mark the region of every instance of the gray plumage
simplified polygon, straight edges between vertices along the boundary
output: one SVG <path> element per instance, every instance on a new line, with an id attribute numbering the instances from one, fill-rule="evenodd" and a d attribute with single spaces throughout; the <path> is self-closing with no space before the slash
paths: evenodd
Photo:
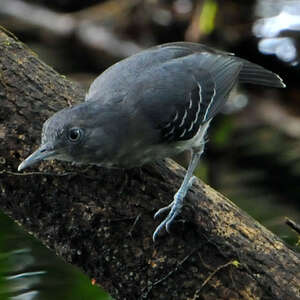
<path id="1" fill-rule="evenodd" d="M 166 44 L 148 49 L 121 61 L 103 72 L 91 85 L 84 102 L 76 106 L 59 111 L 46 121 L 43 127 L 41 147 L 19 166 L 19 170 L 43 159 L 57 159 L 86 164 L 94 164 L 106 167 L 134 167 L 188 150 L 193 151 L 193 157 L 184 182 L 170 206 L 159 211 L 158 215 L 167 209 L 172 209 L 167 218 L 163 221 L 154 234 L 154 239 L 163 227 L 168 228 L 180 210 L 185 195 L 192 182 L 192 173 L 203 151 L 205 134 L 211 120 L 221 109 L 234 85 L 239 82 L 263 85 L 274 87 L 285 87 L 279 76 L 257 65 L 228 53 L 216 50 L 199 44 L 179 42 Z"/>

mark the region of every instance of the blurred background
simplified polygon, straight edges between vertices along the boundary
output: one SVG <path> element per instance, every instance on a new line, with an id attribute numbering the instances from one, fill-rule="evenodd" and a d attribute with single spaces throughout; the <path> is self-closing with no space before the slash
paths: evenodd
<path id="1" fill-rule="evenodd" d="M 110 0 L 106 1 L 94 0 L 0 0 L 0 25 L 14 34 L 38 54 L 40 58 L 60 73 L 77 82 L 87 89 L 92 80 L 110 65 L 125 57 L 145 48 L 161 43 L 184 40 L 203 43 L 230 52 L 259 64 L 279 74 L 287 84 L 287 88 L 279 90 L 255 86 L 239 86 L 234 92 L 223 113 L 216 118 L 212 124 L 205 154 L 197 170 L 197 175 L 214 188 L 224 194 L 261 223 L 275 233 L 296 251 L 300 251 L 297 234 L 285 224 L 285 216 L 300 222 L 300 121 L 300 71 L 299 67 L 300 27 L 300 1 L 268 0 L 226 0 Z M 92 281 L 75 269 L 61 261 L 36 241 L 26 235 L 4 215 L 0 215 L 0 299 L 28 300 L 33 299 L 111 299 L 95 286 Z"/>

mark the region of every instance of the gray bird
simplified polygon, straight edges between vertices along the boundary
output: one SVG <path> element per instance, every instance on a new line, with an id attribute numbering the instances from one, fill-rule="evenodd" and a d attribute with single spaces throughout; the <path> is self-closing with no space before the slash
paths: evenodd
<path id="1" fill-rule="evenodd" d="M 111 66 L 92 83 L 83 103 L 61 110 L 44 122 L 40 147 L 18 166 L 19 171 L 45 159 L 55 159 L 84 164 L 91 164 L 109 168 L 113 167 L 130 168 L 175 155 L 187 150 L 191 151 L 192 156 L 184 180 L 169 206 L 159 209 L 155 217 L 169 210 L 168 215 L 153 233 L 154 241 L 163 228 L 169 231 L 170 226 L 181 210 L 184 198 L 194 179 L 193 172 L 204 149 L 206 133 L 212 119 L 220 111 L 236 83 L 249 83 L 281 88 L 285 86 L 280 77 L 262 67 L 228 53 L 210 48 L 201 44 L 181 42 L 160 45 L 140 52 Z"/>

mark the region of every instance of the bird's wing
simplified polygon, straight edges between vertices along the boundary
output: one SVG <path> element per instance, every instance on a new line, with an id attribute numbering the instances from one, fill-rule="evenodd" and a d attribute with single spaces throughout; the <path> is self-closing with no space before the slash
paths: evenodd
<path id="1" fill-rule="evenodd" d="M 240 71 L 242 67 L 242 63 L 238 61 L 232 56 L 227 56 L 203 52 L 189 55 L 184 57 L 176 58 L 150 69 L 141 76 L 131 92 L 126 96 L 125 106 L 133 106 L 134 116 L 141 114 L 148 121 L 152 122 L 152 127 L 160 130 L 161 138 L 166 141 L 170 142 L 190 139 L 196 135 L 199 129 L 200 125 L 207 122 L 217 114 L 225 102 L 229 93 L 236 82 Z"/>
<path id="2" fill-rule="evenodd" d="M 243 65 L 240 71 L 239 76 L 239 82 L 243 83 L 247 83 L 260 85 L 281 88 L 286 87 L 282 79 L 276 74 L 258 65 L 241 58 L 235 57 L 236 60 L 240 61 Z M 189 42 L 175 42 L 171 43 L 167 43 L 155 47 L 165 49 L 173 49 L 177 48 L 194 53 L 200 53 L 205 52 L 213 54 L 218 54 L 226 56 L 234 56 L 234 53 L 225 52 L 202 44 Z"/>
<path id="3" fill-rule="evenodd" d="M 104 103 L 114 101 L 118 101 L 123 98 L 134 85 L 139 78 L 141 73 L 154 66 L 158 66 L 176 58 L 181 58 L 195 54 L 200 54 L 204 53 L 220 55 L 225 58 L 232 57 L 243 64 L 239 74 L 239 82 L 271 86 L 272 87 L 283 87 L 285 86 L 280 77 L 272 72 L 267 70 L 260 66 L 243 59 L 236 57 L 231 53 L 226 52 L 215 49 L 202 44 L 185 42 L 175 42 L 156 46 L 140 52 L 125 59 L 115 64 L 106 70 L 99 76 L 95 80 L 91 85 L 86 97 L 85 101 L 100 101 Z"/>

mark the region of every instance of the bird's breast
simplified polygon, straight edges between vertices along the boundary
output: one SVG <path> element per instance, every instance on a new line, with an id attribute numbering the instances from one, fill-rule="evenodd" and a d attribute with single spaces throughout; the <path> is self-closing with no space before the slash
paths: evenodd
<path id="1" fill-rule="evenodd" d="M 100 162 L 95 163 L 96 165 L 107 168 L 130 168 L 137 167 L 153 162 L 160 160 L 167 157 L 172 157 L 184 151 L 199 147 L 200 145 L 204 143 L 204 138 L 207 127 L 200 129 L 195 137 L 189 140 L 170 143 L 166 143 L 150 145 L 145 144 L 141 141 L 137 141 L 128 146 L 124 147 L 115 153 Z"/>

